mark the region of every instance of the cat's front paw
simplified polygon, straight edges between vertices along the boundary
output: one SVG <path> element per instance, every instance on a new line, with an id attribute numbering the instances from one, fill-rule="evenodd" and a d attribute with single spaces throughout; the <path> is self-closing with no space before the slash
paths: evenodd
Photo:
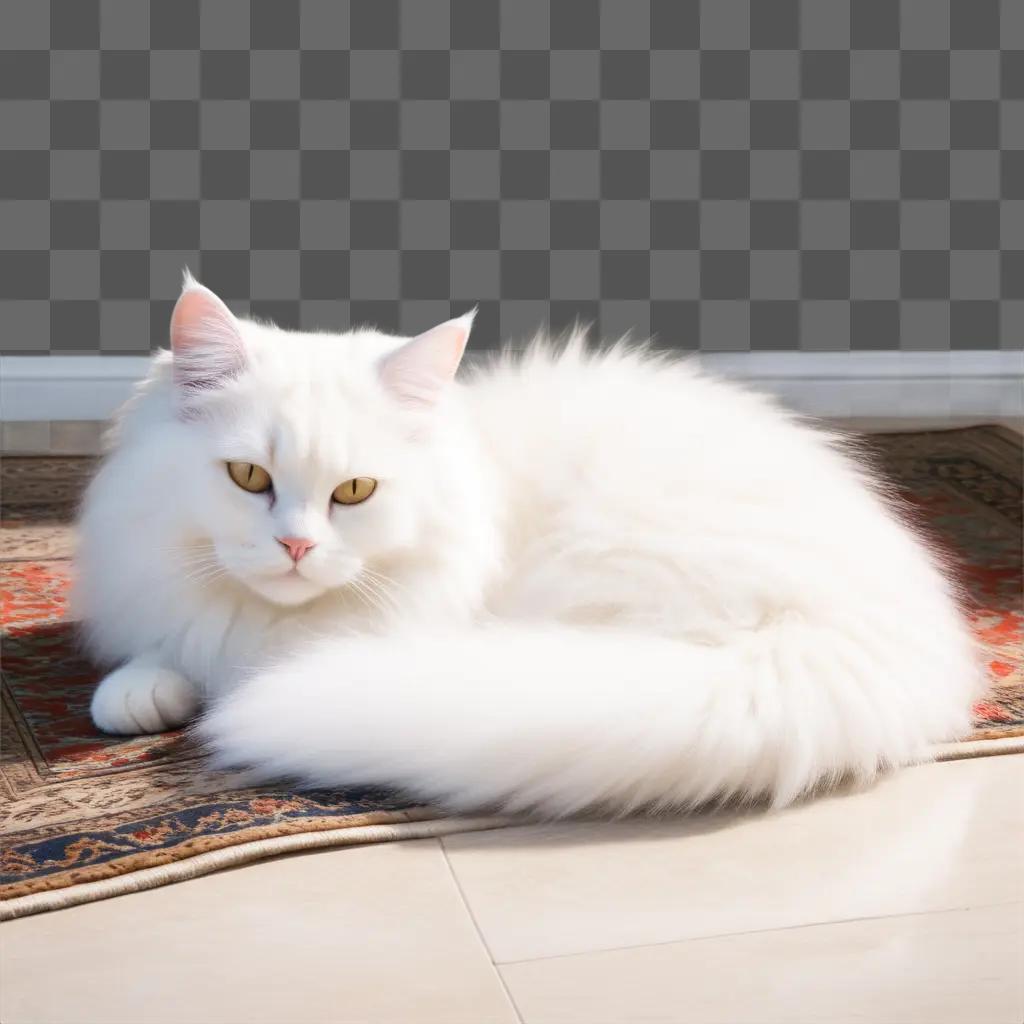
<path id="1" fill-rule="evenodd" d="M 93 697 L 90 710 L 95 725 L 104 732 L 121 735 L 133 735 L 157 733 L 178 727 L 194 716 L 200 705 L 199 692 L 195 685 L 177 672 L 147 661 L 133 660 L 102 679 Z"/>

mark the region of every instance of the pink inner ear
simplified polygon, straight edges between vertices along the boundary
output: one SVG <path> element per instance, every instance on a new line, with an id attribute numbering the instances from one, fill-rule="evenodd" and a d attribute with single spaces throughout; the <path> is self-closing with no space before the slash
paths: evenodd
<path id="1" fill-rule="evenodd" d="M 244 348 L 236 319 L 227 307 L 214 293 L 188 278 L 185 288 L 174 309 L 171 320 L 170 333 L 175 381 L 191 389 L 215 387 L 224 380 L 237 374 L 244 364 Z"/>
<path id="2" fill-rule="evenodd" d="M 447 385 L 453 380 L 467 344 L 474 313 L 470 313 L 442 324 L 418 336 L 385 358 L 380 365 L 380 376 L 385 388 L 403 403 L 412 406 L 426 407 L 435 404 Z"/>

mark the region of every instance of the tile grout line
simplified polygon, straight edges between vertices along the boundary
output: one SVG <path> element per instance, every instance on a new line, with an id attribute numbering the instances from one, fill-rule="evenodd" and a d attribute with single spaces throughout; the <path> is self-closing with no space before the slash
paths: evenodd
<path id="1" fill-rule="evenodd" d="M 999 907 L 1024 906 L 1024 899 L 1013 899 L 903 913 L 871 915 L 860 917 L 808 922 L 774 928 L 766 928 L 735 932 L 728 932 L 620 946 L 577 951 L 508 961 L 494 961 L 496 967 L 514 966 L 582 956 L 588 956 L 675 945 L 680 945 L 747 936 L 792 931 L 817 927 L 837 926 L 874 921 L 894 920 L 950 913 L 960 913 Z"/>
<path id="2" fill-rule="evenodd" d="M 442 837 L 437 837 L 443 858 L 451 879 L 482 946 L 491 964 L 495 974 L 519 1024 L 525 1024 L 524 1019 L 514 998 L 502 974 L 499 966 L 471 907 L 455 871 L 451 863 Z"/>

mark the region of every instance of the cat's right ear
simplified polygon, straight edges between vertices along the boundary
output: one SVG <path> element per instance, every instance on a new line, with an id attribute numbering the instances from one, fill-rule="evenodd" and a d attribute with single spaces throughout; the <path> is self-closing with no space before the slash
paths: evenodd
<path id="1" fill-rule="evenodd" d="M 380 378 L 386 389 L 404 405 L 415 408 L 428 408 L 436 403 L 446 387 L 454 378 L 465 349 L 476 313 L 475 309 L 460 317 L 448 321 L 412 339 L 384 358 L 379 366 Z"/>
<path id="2" fill-rule="evenodd" d="M 171 316 L 170 337 L 173 359 L 173 375 L 176 386 L 189 394 L 218 387 L 241 372 L 245 362 L 244 346 L 237 320 L 227 307 L 212 291 L 200 284 L 186 271 L 182 292 Z"/>

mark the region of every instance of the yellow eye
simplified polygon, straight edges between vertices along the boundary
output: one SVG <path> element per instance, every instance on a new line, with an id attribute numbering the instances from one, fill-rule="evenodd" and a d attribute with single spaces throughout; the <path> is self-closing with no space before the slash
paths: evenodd
<path id="1" fill-rule="evenodd" d="M 341 504 L 352 505 L 361 503 L 369 498 L 374 492 L 378 482 L 372 478 L 360 477 L 348 480 L 339 485 L 332 494 L 333 500 Z"/>
<path id="2" fill-rule="evenodd" d="M 261 493 L 270 490 L 272 483 L 270 475 L 260 466 L 246 462 L 227 462 L 227 470 L 234 483 L 244 490 L 254 493 Z"/>

